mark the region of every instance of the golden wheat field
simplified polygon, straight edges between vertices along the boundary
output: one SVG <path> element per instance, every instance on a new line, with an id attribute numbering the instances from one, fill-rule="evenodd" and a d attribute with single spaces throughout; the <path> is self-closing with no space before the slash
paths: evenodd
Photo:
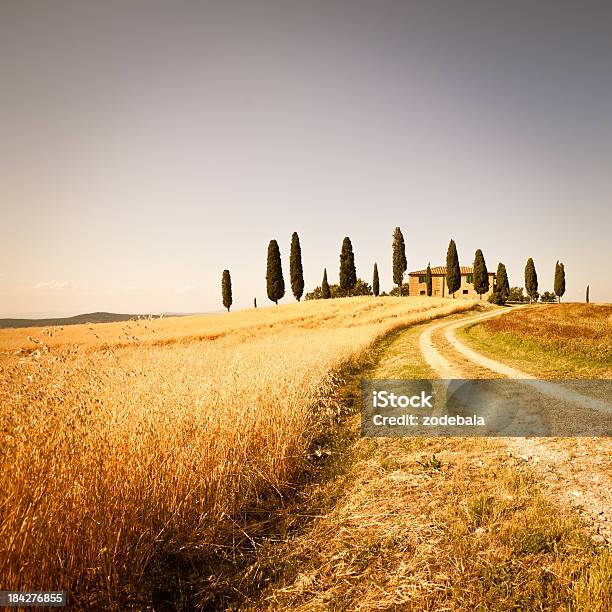
<path id="1" fill-rule="evenodd" d="M 310 443 L 325 425 L 325 403 L 340 380 L 344 367 L 362 360 L 376 339 L 401 327 L 472 307 L 474 303 L 434 298 L 377 298 L 366 297 L 311 302 L 225 314 L 163 319 L 149 318 L 120 323 L 0 331 L 1 470 L 0 577 L 5 589 L 66 589 L 81 606 L 102 596 L 106 605 L 119 605 L 121 595 L 138 584 L 156 557 L 187 550 L 201 556 L 220 546 L 231 546 L 238 513 L 252 500 L 283 489 L 300 468 Z"/>

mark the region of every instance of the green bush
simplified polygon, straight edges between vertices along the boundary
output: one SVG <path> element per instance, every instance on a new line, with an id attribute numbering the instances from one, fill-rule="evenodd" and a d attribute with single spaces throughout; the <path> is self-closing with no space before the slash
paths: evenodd
<path id="1" fill-rule="evenodd" d="M 373 295 L 372 288 L 368 283 L 359 278 L 358 278 L 354 287 L 350 291 L 350 296 Z M 329 286 L 332 298 L 345 297 L 349 294 L 347 291 L 341 289 L 338 284 L 333 284 Z M 306 294 L 305 300 L 322 299 L 322 290 L 321 286 L 317 286 L 313 291 Z"/>
<path id="2" fill-rule="evenodd" d="M 489 296 L 488 300 L 490 303 L 498 305 L 505 305 L 506 301 L 502 293 L 496 290 Z"/>

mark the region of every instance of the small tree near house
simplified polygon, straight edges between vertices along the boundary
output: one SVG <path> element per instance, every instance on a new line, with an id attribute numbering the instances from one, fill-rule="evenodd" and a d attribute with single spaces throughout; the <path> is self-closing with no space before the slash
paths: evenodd
<path id="1" fill-rule="evenodd" d="M 447 252 L 446 265 L 446 281 L 449 293 L 455 297 L 455 292 L 461 287 L 461 273 L 455 241 L 451 238 Z"/>
<path id="2" fill-rule="evenodd" d="M 232 298 L 232 293 L 231 278 L 229 270 L 225 269 L 222 274 L 222 298 L 223 304 L 229 313 L 233 301 Z"/>
<path id="3" fill-rule="evenodd" d="M 356 280 L 355 286 L 351 289 L 350 295 L 355 296 L 372 296 L 373 294 L 372 288 L 367 282 L 362 279 L 358 277 Z M 333 297 L 337 296 L 340 297 L 344 297 L 347 295 L 343 289 L 337 286 L 333 285 L 330 288 Z"/>
<path id="4" fill-rule="evenodd" d="M 426 290 L 427 296 L 431 297 L 433 292 L 432 285 L 432 275 L 430 263 L 428 263 L 426 271 Z"/>
<path id="5" fill-rule="evenodd" d="M 498 305 L 505 305 L 505 301 L 502 296 L 498 291 L 494 289 L 494 291 L 489 295 L 488 300 L 490 303 Z"/>
<path id="6" fill-rule="evenodd" d="M 401 295 L 399 292 L 399 287 L 397 286 L 393 287 L 393 288 L 389 293 L 388 295 L 394 297 L 400 297 L 409 296 L 409 285 L 407 284 L 403 284 L 401 290 Z"/>
<path id="7" fill-rule="evenodd" d="M 510 289 L 506 269 L 504 264 L 501 261 L 498 266 L 492 294 L 489 296 L 488 301 L 498 305 L 504 305 L 508 299 L 510 294 Z"/>
<path id="8" fill-rule="evenodd" d="M 346 297 L 347 293 L 337 284 L 327 284 L 327 280 L 324 276 L 324 283 L 320 286 L 315 287 L 313 290 L 305 295 L 305 300 L 312 300 L 325 299 L 326 295 L 332 298 Z M 358 277 L 355 287 L 350 291 L 353 296 L 369 295 L 369 296 L 373 295 L 371 286 L 366 282 L 359 278 Z M 324 287 L 327 287 L 326 291 L 324 293 Z"/>
<path id="9" fill-rule="evenodd" d="M 509 291 L 508 301 L 513 302 L 517 302 L 521 303 L 525 302 L 530 299 L 523 294 L 523 287 L 511 287 Z"/>
<path id="10" fill-rule="evenodd" d="M 473 269 L 474 288 L 476 292 L 482 300 L 482 294 L 487 293 L 489 289 L 489 278 L 485 260 L 481 249 L 478 249 L 475 254 Z"/>
<path id="11" fill-rule="evenodd" d="M 505 265 L 501 262 L 500 262 L 497 269 L 496 278 L 495 290 L 500 296 L 504 304 L 509 297 L 510 289 L 509 282 Z"/>

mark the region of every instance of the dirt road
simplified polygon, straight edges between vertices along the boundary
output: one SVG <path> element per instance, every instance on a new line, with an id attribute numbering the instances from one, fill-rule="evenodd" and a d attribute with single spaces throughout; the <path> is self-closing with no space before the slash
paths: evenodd
<path id="1" fill-rule="evenodd" d="M 540 475 L 542 482 L 553 495 L 577 508 L 590 523 L 594 532 L 603 540 L 612 544 L 612 444 L 609 438 L 580 437 L 576 438 L 509 437 L 503 439 L 510 454 L 534 465 Z M 594 420 L 599 418 L 608 419 L 611 408 L 609 403 L 583 395 L 560 385 L 538 380 L 534 375 L 511 367 L 478 353 L 459 340 L 454 333 L 459 328 L 490 317 L 503 315 L 505 311 L 495 311 L 450 321 L 444 321 L 426 326 L 419 338 L 419 346 L 426 363 L 443 379 L 482 378 L 508 378 L 520 380 L 527 399 L 532 396 L 533 413 L 525 415 L 525 424 L 538 413 L 539 418 L 549 410 L 558 419 L 560 411 L 567 410 L 568 420 L 573 417 L 572 409 L 580 404 L 582 410 L 588 409 Z"/>

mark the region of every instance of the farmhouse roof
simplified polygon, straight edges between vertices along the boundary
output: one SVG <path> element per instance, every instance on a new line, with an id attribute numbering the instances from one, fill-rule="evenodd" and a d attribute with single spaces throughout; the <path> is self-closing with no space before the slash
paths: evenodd
<path id="1" fill-rule="evenodd" d="M 446 266 L 438 266 L 430 268 L 432 275 L 446 275 Z M 468 266 L 460 266 L 461 275 L 473 274 L 473 268 Z M 426 268 L 422 270 L 414 271 L 409 273 L 409 276 L 426 275 L 427 271 Z M 489 272 L 488 275 L 494 275 L 494 272 Z"/>

